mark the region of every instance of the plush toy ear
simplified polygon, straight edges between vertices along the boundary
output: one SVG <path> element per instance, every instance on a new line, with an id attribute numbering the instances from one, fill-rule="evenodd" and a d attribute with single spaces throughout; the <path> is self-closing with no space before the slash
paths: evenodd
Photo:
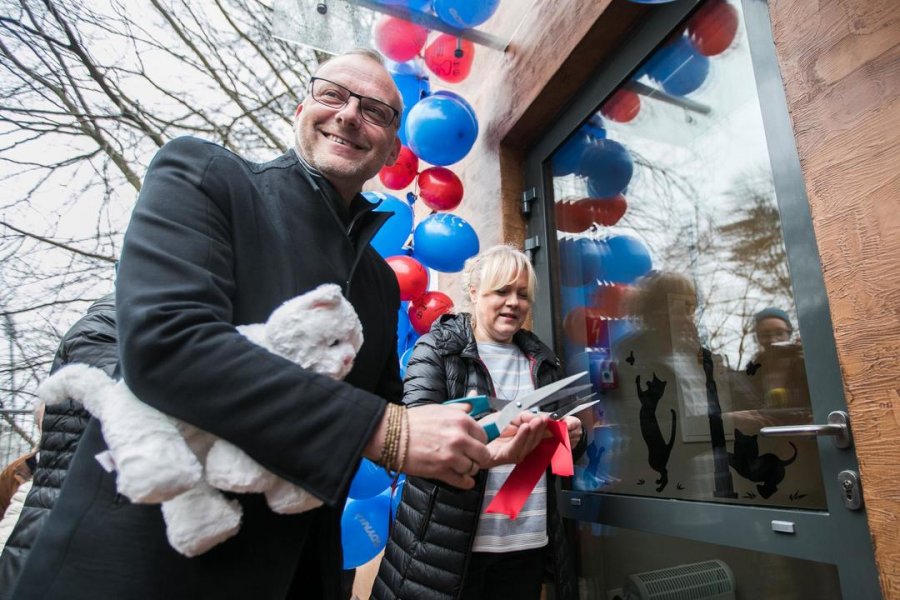
<path id="1" fill-rule="evenodd" d="M 340 287 L 334 284 L 324 284 L 308 293 L 310 302 L 310 308 L 315 309 L 319 308 L 328 309 L 333 309 L 340 305 L 342 299 L 342 295 Z"/>
<path id="2" fill-rule="evenodd" d="M 277 308 L 273 312 L 268 321 L 280 318 L 282 315 L 293 314 L 299 311 L 304 311 L 319 308 L 329 308 L 338 306 L 341 300 L 341 288 L 335 284 L 324 284 L 303 294 L 286 301 Z"/>

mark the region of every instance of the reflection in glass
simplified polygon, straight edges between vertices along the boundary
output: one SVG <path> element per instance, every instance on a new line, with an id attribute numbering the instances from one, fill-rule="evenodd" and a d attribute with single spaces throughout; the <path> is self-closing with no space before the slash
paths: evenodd
<path id="1" fill-rule="evenodd" d="M 569 372 L 588 370 L 603 401 L 585 418 L 590 434 L 590 448 L 577 467 L 575 488 L 633 495 L 815 509 L 826 508 L 815 440 L 759 437 L 758 430 L 766 425 L 811 423 L 810 399 L 779 215 L 751 64 L 737 4 L 715 0 L 706 3 L 670 37 L 560 146 L 550 159 L 559 260 L 561 348 Z"/>

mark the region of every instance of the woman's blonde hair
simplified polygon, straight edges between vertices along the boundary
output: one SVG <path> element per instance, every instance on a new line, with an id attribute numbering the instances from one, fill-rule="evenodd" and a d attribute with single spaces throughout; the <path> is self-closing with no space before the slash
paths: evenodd
<path id="1" fill-rule="evenodd" d="M 534 270 L 527 256 L 512 245 L 500 244 L 491 247 L 466 261 L 463 273 L 463 291 L 466 302 L 470 302 L 470 290 L 474 289 L 478 293 L 489 290 L 497 290 L 515 283 L 522 273 L 527 273 L 528 283 L 527 295 L 529 301 L 533 301 L 536 287 L 536 278 Z"/>

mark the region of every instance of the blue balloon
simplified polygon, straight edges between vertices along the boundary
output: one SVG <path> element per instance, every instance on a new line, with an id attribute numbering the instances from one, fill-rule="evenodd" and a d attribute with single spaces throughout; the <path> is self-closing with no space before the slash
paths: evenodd
<path id="1" fill-rule="evenodd" d="M 587 238 L 572 239 L 564 238 L 559 241 L 559 259 L 561 271 L 561 282 L 564 286 L 577 287 L 586 285 L 599 279 L 602 271 L 604 261 L 609 252 L 604 242 Z"/>
<path id="2" fill-rule="evenodd" d="M 478 124 L 473 111 L 467 103 L 452 95 L 445 93 L 436 93 L 419 101 L 410 111 L 405 124 L 407 144 L 416 156 L 432 165 L 445 166 L 458 162 L 470 151 L 478 135 Z"/>
<path id="3" fill-rule="evenodd" d="M 403 145 L 408 145 L 405 127 L 411 109 L 423 98 L 430 94 L 430 81 L 419 65 L 412 61 L 405 63 L 391 63 L 388 68 L 394 82 L 400 92 L 404 108 L 402 113 L 398 135 Z"/>
<path id="4" fill-rule="evenodd" d="M 438 90 L 432 95 L 445 97 L 453 99 L 460 103 L 466 109 L 472 120 L 477 121 L 477 117 L 473 107 L 471 105 L 463 96 L 449 90 Z"/>
<path id="5" fill-rule="evenodd" d="M 434 10 L 438 17 L 450 26 L 462 29 L 475 27 L 488 20 L 495 12 L 499 4 L 499 0 L 434 0 Z"/>
<path id="6" fill-rule="evenodd" d="M 698 52 L 685 36 L 681 36 L 674 42 L 663 46 L 653 54 L 646 64 L 646 72 L 650 78 L 660 83 L 667 93 L 678 96 L 683 96 L 695 91 L 703 84 L 709 73 L 709 59 Z"/>
<path id="7" fill-rule="evenodd" d="M 577 172 L 580 167 L 583 155 L 588 147 L 598 140 L 605 139 L 607 135 L 602 118 L 595 114 L 584 123 L 559 147 L 553 155 L 551 161 L 553 175 L 558 177 Z"/>
<path id="8" fill-rule="evenodd" d="M 384 258 L 400 254 L 403 246 L 409 237 L 413 222 L 413 211 L 408 203 L 393 196 L 379 192 L 363 192 L 363 196 L 371 203 L 381 203 L 373 210 L 381 212 L 390 212 L 394 213 L 382 226 L 370 242 L 373 248 Z"/>
<path id="9" fill-rule="evenodd" d="M 402 498 L 402 494 L 405 486 L 405 476 L 401 475 L 394 489 L 391 494 L 391 510 L 392 517 L 393 519 L 396 515 L 397 510 Z"/>
<path id="10" fill-rule="evenodd" d="M 413 233 L 413 240 L 416 258 L 427 267 L 443 272 L 457 272 L 462 270 L 466 260 L 479 252 L 479 241 L 476 233 L 469 223 L 454 214 L 441 212 L 431 215 L 420 222 Z"/>
<path id="11" fill-rule="evenodd" d="M 363 499 L 372 497 L 378 495 L 390 486 L 392 479 L 385 469 L 379 466 L 367 459 L 363 458 L 350 486 L 349 497 L 355 499 Z"/>
<path id="12" fill-rule="evenodd" d="M 341 520 L 341 537 L 343 552 L 343 569 L 350 569 L 358 567 L 372 560 L 386 546 L 390 514 L 390 497 L 382 494 L 370 498 L 348 501 L 343 512 Z"/>
<path id="13" fill-rule="evenodd" d="M 404 379 L 406 375 L 406 371 L 410 357 L 413 352 L 414 348 L 409 346 L 399 358 L 400 368 L 399 366 L 401 379 Z"/>
<path id="14" fill-rule="evenodd" d="M 594 140 L 605 139 L 607 135 L 604 122 L 602 118 L 599 114 L 593 114 L 578 130 L 582 132 L 592 141 Z"/>
<path id="15" fill-rule="evenodd" d="M 649 250 L 642 242 L 635 238 L 627 235 L 618 235 L 607 238 L 606 243 L 610 256 L 603 262 L 602 279 L 618 283 L 629 284 L 644 275 L 652 269 L 652 261 Z"/>
<path id="16" fill-rule="evenodd" d="M 554 153 L 551 158 L 552 173 L 554 177 L 560 177 L 574 173 L 578 169 L 587 144 L 589 143 L 587 137 L 577 133 L 566 140 Z"/>
<path id="17" fill-rule="evenodd" d="M 633 160 L 629 151 L 621 144 L 613 140 L 602 139 L 596 141 L 586 149 L 583 155 L 579 169 L 579 173 L 587 178 L 587 186 L 590 197 L 599 198 L 611 197 L 623 192 L 630 182 L 634 172 Z"/>

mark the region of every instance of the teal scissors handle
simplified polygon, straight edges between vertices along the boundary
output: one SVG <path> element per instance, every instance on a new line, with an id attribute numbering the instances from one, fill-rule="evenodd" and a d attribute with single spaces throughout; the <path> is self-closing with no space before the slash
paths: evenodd
<path id="1" fill-rule="evenodd" d="M 464 403 L 472 405 L 469 411 L 470 416 L 477 419 L 491 412 L 491 407 L 488 396 L 485 395 L 466 397 L 449 400 L 442 404 L 455 404 Z"/>
<path id="2" fill-rule="evenodd" d="M 492 422 L 487 424 L 482 425 L 483 430 L 484 430 L 487 436 L 487 441 L 490 442 L 499 437 L 500 431 L 496 423 Z"/>
<path id="3" fill-rule="evenodd" d="M 451 404 L 466 403 L 471 405 L 470 416 L 477 420 L 489 414 L 492 410 L 488 396 L 484 395 L 467 397 L 445 401 L 443 404 Z M 501 435 L 497 424 L 493 422 L 481 425 L 486 434 L 488 442 L 492 441 Z"/>

